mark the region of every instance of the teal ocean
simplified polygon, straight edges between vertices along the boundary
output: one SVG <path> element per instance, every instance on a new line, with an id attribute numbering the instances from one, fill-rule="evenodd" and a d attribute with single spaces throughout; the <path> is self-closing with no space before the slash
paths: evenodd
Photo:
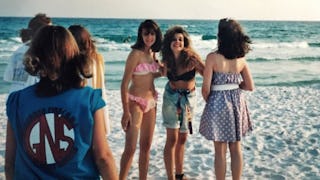
<path id="1" fill-rule="evenodd" d="M 255 80 L 256 86 L 309 86 L 320 89 L 320 22 L 268 21 L 240 21 L 246 32 L 253 39 L 252 50 L 247 56 L 252 73 Z M 90 31 L 94 38 L 99 51 L 104 56 L 106 69 L 105 73 L 107 89 L 114 90 L 119 89 L 124 67 L 125 60 L 130 50 L 130 46 L 135 42 L 137 35 L 137 31 L 139 24 L 142 20 L 138 19 L 101 19 L 69 18 L 53 18 L 53 23 L 67 27 L 73 24 L 80 24 L 86 27 Z M 192 39 L 194 47 L 204 59 L 209 52 L 216 48 L 217 39 L 216 35 L 218 22 L 217 20 L 156 20 L 160 26 L 163 33 L 170 27 L 174 25 L 181 25 L 188 31 Z M 3 81 L 3 72 L 13 52 L 18 48 L 21 43 L 18 33 L 20 29 L 25 28 L 30 18 L 4 17 L 0 17 L 0 93 L 7 93 L 9 84 Z M 159 78 L 156 83 L 159 88 L 164 86 L 166 78 Z M 201 86 L 201 78 L 197 77 L 199 80 L 196 86 Z"/>

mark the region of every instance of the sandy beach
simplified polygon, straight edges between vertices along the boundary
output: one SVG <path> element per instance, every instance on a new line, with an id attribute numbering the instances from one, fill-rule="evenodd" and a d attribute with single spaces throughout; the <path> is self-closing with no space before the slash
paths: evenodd
<path id="1" fill-rule="evenodd" d="M 254 131 L 243 139 L 242 143 L 244 160 L 243 179 L 253 180 L 254 179 L 320 179 L 320 125 L 319 121 L 320 113 L 320 109 L 319 102 L 320 92 L 319 88 L 305 87 L 257 87 L 255 91 L 251 93 L 246 93 L 252 120 L 254 124 Z M 197 108 L 193 124 L 194 134 L 189 136 L 186 147 L 185 158 L 185 174 L 190 179 L 208 180 L 215 179 L 213 168 L 214 160 L 214 154 L 213 143 L 205 139 L 198 133 L 199 121 L 204 105 L 200 92 L 200 87 L 197 90 Z M 118 168 L 120 159 L 124 145 L 124 139 L 125 135 L 120 126 L 120 120 L 122 113 L 120 94 L 117 90 L 107 91 L 108 102 L 112 127 L 112 132 L 108 139 L 114 155 Z M 157 122 L 151 152 L 149 172 L 149 179 L 162 180 L 166 179 L 163 157 L 163 150 L 165 143 L 165 129 L 162 125 L 162 118 L 161 113 L 162 99 L 160 98 L 158 102 Z M 7 95 L 1 93 L 0 98 L 0 179 L 4 179 L 4 160 L 6 127 L 5 102 Z M 138 146 L 128 179 L 138 179 Z M 229 152 L 228 155 L 227 179 L 231 179 L 230 163 Z M 163 91 L 162 89 L 158 89 L 161 98 Z"/>

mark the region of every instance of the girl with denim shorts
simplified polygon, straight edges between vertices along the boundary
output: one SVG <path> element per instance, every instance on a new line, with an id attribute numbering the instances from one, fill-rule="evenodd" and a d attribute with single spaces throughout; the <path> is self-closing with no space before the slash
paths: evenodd
<path id="1" fill-rule="evenodd" d="M 166 142 L 164 150 L 164 160 L 168 179 L 183 179 L 184 174 L 183 171 L 183 166 L 184 150 L 188 132 L 192 133 L 192 124 L 191 122 L 193 114 L 195 102 L 195 76 L 197 71 L 202 75 L 204 67 L 204 64 L 198 54 L 192 49 L 190 37 L 186 31 L 181 26 L 174 26 L 168 30 L 164 36 L 163 46 L 161 51 L 163 59 L 164 68 L 164 72 L 167 76 L 169 81 L 166 85 L 163 100 L 162 112 L 163 116 L 163 124 L 166 128 L 167 134 Z"/>

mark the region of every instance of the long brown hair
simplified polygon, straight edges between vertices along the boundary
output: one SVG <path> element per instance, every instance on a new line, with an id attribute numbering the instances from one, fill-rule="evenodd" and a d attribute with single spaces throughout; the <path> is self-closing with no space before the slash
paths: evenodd
<path id="1" fill-rule="evenodd" d="M 176 67 L 179 65 L 186 67 L 188 66 L 191 60 L 191 58 L 195 58 L 200 59 L 200 56 L 193 50 L 191 40 L 186 30 L 179 26 L 175 26 L 167 30 L 164 36 L 161 52 L 162 57 L 162 61 L 166 64 L 167 64 L 168 70 L 169 71 L 173 72 L 175 75 L 176 71 Z M 182 34 L 184 38 L 184 48 L 181 53 L 179 59 L 179 64 L 175 64 L 175 58 L 170 46 L 171 46 L 171 42 L 173 41 L 175 34 L 179 34 L 178 33 Z"/>
<path id="2" fill-rule="evenodd" d="M 156 40 L 154 44 L 153 44 L 151 48 L 153 52 L 159 52 L 161 47 L 162 38 L 162 34 L 160 28 L 156 22 L 152 20 L 148 19 L 142 22 L 141 23 L 138 29 L 138 36 L 136 41 L 134 45 L 131 46 L 131 48 L 135 49 L 139 49 L 139 50 L 143 49 L 145 45 L 143 39 L 142 34 L 142 30 L 144 29 L 148 31 L 154 31 L 154 32 L 156 36 Z"/>
<path id="3" fill-rule="evenodd" d="M 27 72 L 32 75 L 40 76 L 40 81 L 37 85 L 36 92 L 38 96 L 53 96 L 71 88 L 78 88 L 83 87 L 84 79 L 92 76 L 88 69 L 88 64 L 85 58 L 80 53 L 76 42 L 72 35 L 68 30 L 61 26 L 46 26 L 41 29 L 33 39 L 30 48 L 25 55 L 24 64 Z"/>
<path id="4" fill-rule="evenodd" d="M 70 25 L 68 29 L 72 34 L 74 37 L 78 45 L 80 52 L 86 55 L 92 59 L 96 59 L 97 57 L 97 51 L 95 46 L 94 41 L 91 36 L 91 35 L 87 29 L 80 25 Z"/>

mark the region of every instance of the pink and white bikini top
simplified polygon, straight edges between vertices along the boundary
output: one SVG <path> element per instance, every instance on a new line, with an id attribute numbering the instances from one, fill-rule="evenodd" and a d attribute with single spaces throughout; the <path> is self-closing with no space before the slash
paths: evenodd
<path id="1" fill-rule="evenodd" d="M 153 73 L 158 72 L 159 68 L 159 64 L 154 61 L 152 62 L 154 63 L 144 63 L 138 64 L 135 68 L 133 72 L 134 75 L 145 75 L 149 73 Z"/>

